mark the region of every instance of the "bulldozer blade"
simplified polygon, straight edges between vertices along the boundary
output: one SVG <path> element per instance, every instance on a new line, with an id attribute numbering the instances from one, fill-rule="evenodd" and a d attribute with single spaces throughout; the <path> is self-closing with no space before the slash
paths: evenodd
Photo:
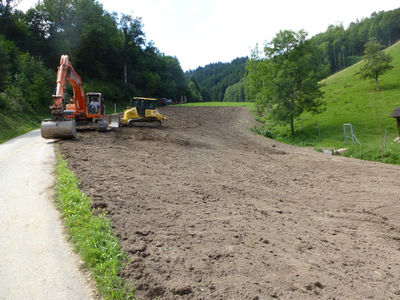
<path id="1" fill-rule="evenodd" d="M 44 120 L 41 124 L 41 136 L 46 139 L 72 139 L 77 137 L 77 134 L 75 120 L 67 120 L 60 121 L 48 120 Z"/>
<path id="2" fill-rule="evenodd" d="M 108 116 L 109 118 L 109 127 L 113 128 L 117 128 L 121 126 L 121 119 L 119 114 L 117 112 L 116 114 L 112 114 Z"/>

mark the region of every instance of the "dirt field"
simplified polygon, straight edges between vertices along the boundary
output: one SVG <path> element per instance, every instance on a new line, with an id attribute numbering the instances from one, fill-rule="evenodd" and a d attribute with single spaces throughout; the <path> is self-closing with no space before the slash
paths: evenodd
<path id="1" fill-rule="evenodd" d="M 248 129 L 253 123 L 251 115 L 246 108 L 222 107 L 168 107 L 163 110 L 170 118 L 168 128 L 125 128 L 104 134 L 95 132 L 81 133 L 79 141 L 61 141 L 61 149 L 68 157 L 70 165 L 82 181 L 82 189 L 94 199 L 95 206 L 107 210 L 120 237 L 122 246 L 132 260 L 121 275 L 136 286 L 139 298 L 148 299 L 392 299 L 400 299 L 400 204 L 399 167 L 326 155 L 309 149 L 292 147 L 253 134 Z"/>

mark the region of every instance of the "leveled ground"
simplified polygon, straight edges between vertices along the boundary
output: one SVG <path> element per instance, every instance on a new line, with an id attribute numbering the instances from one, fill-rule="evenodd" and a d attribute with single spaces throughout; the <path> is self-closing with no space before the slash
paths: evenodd
<path id="1" fill-rule="evenodd" d="M 132 260 L 121 275 L 136 285 L 139 298 L 148 299 L 292 299 L 398 299 L 400 295 L 400 206 L 398 176 L 400 167 L 327 155 L 309 149 L 292 147 L 253 134 L 247 129 L 254 123 L 247 108 L 229 107 L 168 107 L 163 110 L 170 118 L 168 127 L 163 129 L 141 128 L 125 128 L 107 133 L 90 132 L 82 133 L 79 140 L 61 142 L 61 151 L 65 153 L 71 167 L 82 181 L 82 190 L 94 199 L 94 208 L 107 210 L 125 250 Z"/>

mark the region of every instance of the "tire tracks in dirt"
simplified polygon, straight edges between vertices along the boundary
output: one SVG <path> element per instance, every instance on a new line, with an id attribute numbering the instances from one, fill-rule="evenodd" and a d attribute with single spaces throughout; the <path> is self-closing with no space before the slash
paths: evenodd
<path id="1" fill-rule="evenodd" d="M 248 130 L 255 122 L 246 108 L 221 107 L 166 107 L 163 112 L 170 117 L 167 128 L 124 128 L 105 134 L 86 132 L 76 141 L 62 141 L 61 148 L 68 158 L 70 165 L 82 181 L 82 189 L 94 199 L 94 204 L 108 211 L 123 248 L 132 260 L 121 275 L 137 287 L 139 296 L 145 299 L 267 299 L 396 299 L 400 297 L 399 215 L 400 187 L 398 183 L 399 166 L 395 166 L 325 155 L 306 148 L 294 147 L 255 135 Z"/>

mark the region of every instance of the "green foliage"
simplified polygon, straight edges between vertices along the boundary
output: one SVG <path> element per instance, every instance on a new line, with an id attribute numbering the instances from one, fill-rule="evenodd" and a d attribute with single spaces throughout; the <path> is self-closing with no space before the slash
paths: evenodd
<path id="1" fill-rule="evenodd" d="M 35 129 L 39 128 L 41 121 L 45 116 L 44 115 L 30 114 L 24 114 L 20 112 L 14 112 L 10 113 L 9 105 L 12 100 L 4 93 L 0 93 L 0 104 L 6 102 L 6 107 L 4 110 L 0 105 L 0 143 L 6 142 L 8 140 Z"/>
<path id="2" fill-rule="evenodd" d="M 399 145 L 393 144 L 391 143 L 385 151 L 385 152 L 382 158 L 381 152 L 380 145 L 374 144 L 370 144 L 352 147 L 349 152 L 345 152 L 344 155 L 348 157 L 353 157 L 365 160 L 382 162 L 392 164 L 400 164 L 400 152 Z"/>
<path id="3" fill-rule="evenodd" d="M 31 115 L 41 116 L 45 113 L 50 113 L 51 96 L 56 85 L 55 75 L 62 54 L 68 54 L 77 72 L 81 75 L 87 92 L 94 91 L 103 93 L 108 106 L 116 104 L 120 107 L 126 106 L 131 96 L 164 97 L 178 100 L 183 96 L 190 96 L 190 91 L 184 74 L 176 57 L 167 56 L 159 52 L 151 41 L 147 44 L 141 19 L 126 15 L 119 16 L 105 11 L 100 3 L 90 0 L 44 0 L 39 2 L 25 13 L 13 9 L 17 0 L 0 0 L 0 94 L 0 108 L 10 114 L 25 114 L 28 120 Z"/>
<path id="4" fill-rule="evenodd" d="M 377 94 L 371 86 L 374 80 L 360 81 L 356 73 L 362 68 L 362 63 L 353 66 L 335 74 L 321 82 L 327 110 L 316 116 L 309 112 L 304 113 L 294 121 L 297 129 L 295 138 L 290 136 L 290 129 L 287 125 L 275 123 L 267 118 L 265 126 L 268 130 L 273 131 L 274 138 L 280 141 L 297 145 L 306 145 L 323 148 L 350 148 L 350 152 L 346 152 L 346 156 L 392 163 L 399 163 L 396 157 L 400 157 L 400 144 L 391 142 L 398 136 L 396 121 L 390 116 L 394 109 L 400 105 L 399 101 L 400 85 L 398 78 L 400 78 L 400 44 L 399 43 L 384 51 L 393 57 L 392 63 L 394 68 L 382 75 L 381 91 Z M 343 123 L 353 123 L 355 134 L 361 143 L 361 147 L 351 142 L 345 145 Z M 385 134 L 387 130 L 387 146 L 382 160 L 381 136 L 385 145 Z"/>
<path id="5" fill-rule="evenodd" d="M 50 102 L 52 89 L 49 85 L 54 83 L 54 73 L 46 68 L 43 62 L 27 53 L 20 51 L 12 41 L 6 41 L 0 34 L 0 53 L 4 61 L 6 61 L 3 74 L 5 79 L 0 87 L 0 92 L 3 92 L 2 102 L 1 107 L 12 112 L 43 113 L 46 107 Z"/>
<path id="6" fill-rule="evenodd" d="M 191 97 L 189 99 L 190 102 L 198 102 L 203 100 L 201 95 L 199 91 L 198 92 L 198 87 L 197 87 L 195 82 L 194 81 L 190 81 L 188 85 L 190 91 Z"/>
<path id="7" fill-rule="evenodd" d="M 366 44 L 364 61 L 365 61 L 358 74 L 360 74 L 361 78 L 366 79 L 370 78 L 375 79 L 377 87 L 377 91 L 381 90 L 380 89 L 379 84 L 379 76 L 383 74 L 394 67 L 390 65 L 392 58 L 389 54 L 385 54 L 382 50 L 383 46 L 373 40 Z"/>
<path id="8" fill-rule="evenodd" d="M 275 38 L 265 48 L 265 53 L 266 59 L 256 58 L 252 58 L 249 65 L 249 88 L 256 97 L 261 99 L 257 104 L 266 108 L 273 119 L 278 122 L 288 122 L 291 126 L 292 137 L 294 134 L 294 119 L 300 116 L 303 112 L 308 111 L 315 113 L 321 112 L 321 108 L 324 103 L 321 101 L 322 95 L 318 81 L 320 67 L 315 59 L 315 46 L 306 39 L 306 33 L 302 31 L 296 32 L 286 30 L 279 32 Z"/>
<path id="9" fill-rule="evenodd" d="M 86 265 L 92 272 L 100 293 L 106 299 L 134 299 L 134 289 L 126 285 L 122 279 L 118 274 L 122 270 L 123 264 L 127 259 L 127 256 L 121 251 L 118 239 L 112 229 L 110 221 L 106 217 L 107 212 L 102 210 L 92 211 L 91 207 L 92 203 L 91 199 L 81 192 L 79 188 L 79 182 L 77 178 L 69 169 L 66 161 L 58 155 L 57 166 L 56 195 L 56 202 L 57 206 L 61 212 L 66 225 L 68 234 L 73 243 L 75 249 L 82 257 Z"/>
<path id="10" fill-rule="evenodd" d="M 186 75 L 189 81 L 194 81 L 199 90 L 204 101 L 223 101 L 226 89 L 238 82 L 244 77 L 247 57 L 240 58 L 236 58 L 229 63 L 215 63 L 207 65 L 204 67 L 200 67 L 195 70 L 192 70 L 186 73 Z"/>
<path id="11" fill-rule="evenodd" d="M 363 53 L 365 46 L 371 39 L 375 40 L 386 47 L 390 46 L 395 42 L 400 39 L 400 9 L 384 12 L 372 13 L 370 17 L 352 22 L 346 30 L 342 25 L 334 26 L 330 25 L 326 31 L 315 36 L 311 39 L 316 45 L 320 47 L 323 53 L 323 57 L 329 62 L 331 73 L 334 73 L 359 61 Z"/>
<path id="12" fill-rule="evenodd" d="M 228 87 L 225 92 L 223 101 L 226 102 L 245 102 L 247 98 L 246 95 L 246 87 L 245 78 L 242 78 L 240 81 Z"/>

